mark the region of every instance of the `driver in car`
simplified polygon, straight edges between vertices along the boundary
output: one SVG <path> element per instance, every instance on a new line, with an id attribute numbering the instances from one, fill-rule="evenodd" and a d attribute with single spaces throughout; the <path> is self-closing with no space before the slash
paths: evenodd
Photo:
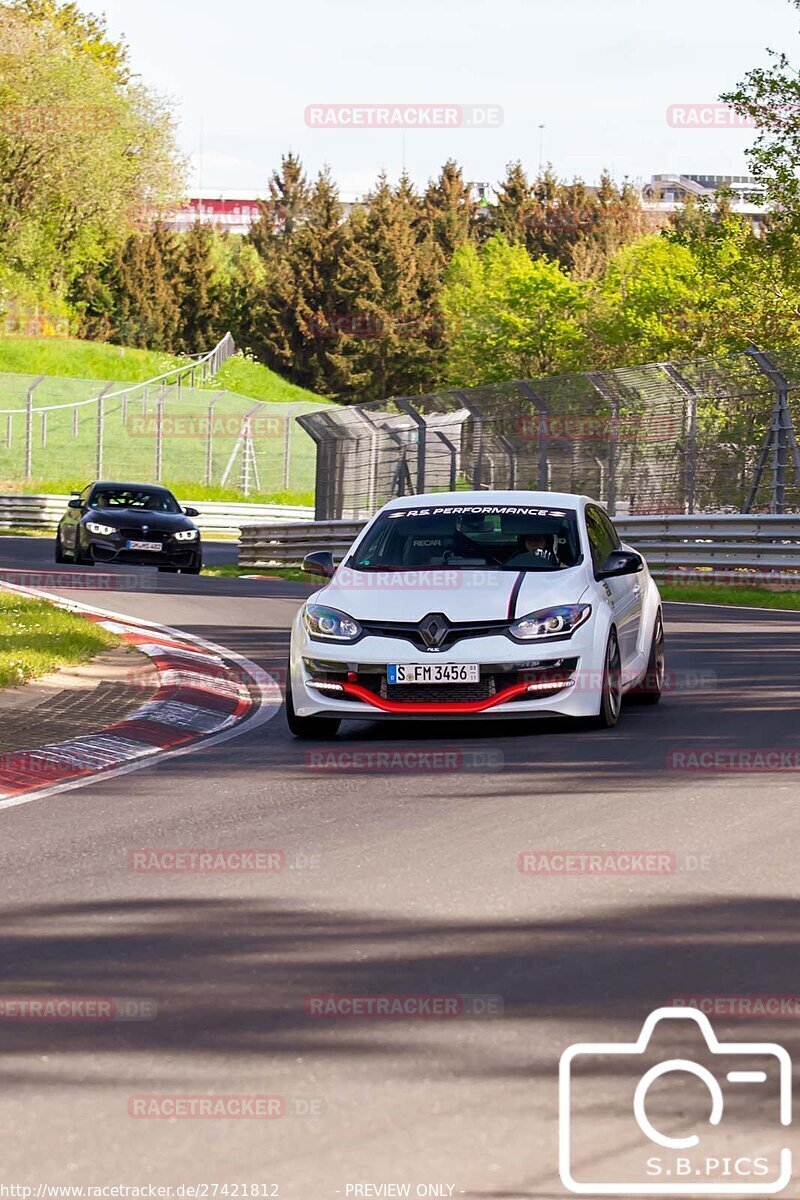
<path id="1" fill-rule="evenodd" d="M 557 568 L 561 566 L 553 546 L 555 535 L 549 536 L 542 533 L 527 533 L 520 538 L 520 548 L 517 553 L 507 560 L 506 566 L 524 568 L 528 567 L 535 568 L 540 567 Z"/>

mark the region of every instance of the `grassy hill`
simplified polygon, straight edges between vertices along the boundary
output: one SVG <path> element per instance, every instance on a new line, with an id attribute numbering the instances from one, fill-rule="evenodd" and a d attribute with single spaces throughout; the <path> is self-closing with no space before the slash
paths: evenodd
<path id="1" fill-rule="evenodd" d="M 191 361 L 163 353 L 65 338 L 0 338 L 0 374 L 11 373 L 33 376 L 44 375 L 94 383 L 116 381 L 122 385 L 144 381 Z M 312 401 L 317 408 L 328 400 L 285 380 L 267 367 L 237 354 L 225 363 L 212 386 L 268 402 Z M 9 383 L 0 385 L 0 406 L 7 406 Z"/>
<path id="2" fill-rule="evenodd" d="M 220 486 L 221 476 L 237 440 L 245 414 L 257 409 L 252 421 L 260 486 L 250 494 L 255 499 L 311 504 L 314 484 L 315 447 L 308 436 L 293 420 L 297 414 L 319 408 L 328 401 L 290 383 L 266 367 L 238 355 L 228 361 L 207 388 L 171 388 L 166 400 L 161 480 L 185 496 L 210 499 L 235 499 L 241 471 L 238 462 L 225 489 Z M 187 361 L 158 353 L 72 339 L 13 339 L 0 339 L 0 409 L 24 407 L 26 389 L 40 373 L 46 376 L 35 391 L 35 406 L 68 405 L 95 397 L 108 382 L 115 382 L 112 392 L 147 380 Z M 9 446 L 7 417 L 0 413 L 0 491 L 61 492 L 80 487 L 96 473 L 96 404 L 48 412 L 45 425 L 40 414 L 35 415 L 31 480 L 23 480 L 25 417 L 21 412 L 12 416 Z M 147 395 L 141 389 L 125 408 L 121 398 L 110 397 L 106 404 L 103 474 L 152 481 L 156 476 L 156 387 Z M 207 419 L 209 400 L 221 392 L 214 404 L 214 436 L 211 487 L 205 485 Z M 290 440 L 290 468 L 287 488 L 283 468 L 287 436 Z"/>

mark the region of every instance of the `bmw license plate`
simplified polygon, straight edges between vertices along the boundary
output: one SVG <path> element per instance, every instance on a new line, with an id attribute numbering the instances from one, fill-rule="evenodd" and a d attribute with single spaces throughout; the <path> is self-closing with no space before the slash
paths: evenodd
<path id="1" fill-rule="evenodd" d="M 158 542 L 135 540 L 126 540 L 126 549 L 133 550 L 153 552 L 161 551 L 163 545 Z"/>
<path id="2" fill-rule="evenodd" d="M 480 679 L 480 668 L 478 664 L 465 664 L 443 663 L 441 664 L 391 664 L 387 666 L 387 681 L 388 685 L 399 684 L 479 683 Z"/>

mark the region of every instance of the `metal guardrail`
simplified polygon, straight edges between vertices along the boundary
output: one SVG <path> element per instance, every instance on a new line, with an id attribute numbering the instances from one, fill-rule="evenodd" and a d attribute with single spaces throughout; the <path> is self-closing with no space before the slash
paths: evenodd
<path id="1" fill-rule="evenodd" d="M 313 509 L 302 506 L 265 505 L 184 499 L 181 504 L 196 508 L 201 515 L 195 520 L 202 533 L 237 536 L 244 525 L 264 521 L 277 525 L 284 521 L 295 521 L 313 516 Z M 0 531 L 12 529 L 53 531 L 65 511 L 70 497 L 65 495 L 0 495 Z"/>
<path id="2" fill-rule="evenodd" d="M 687 515 L 618 518 L 615 523 L 621 537 L 644 554 L 655 577 L 676 579 L 678 571 L 692 572 L 692 581 L 708 576 L 708 570 L 700 574 L 700 567 L 729 575 L 733 571 L 748 572 L 747 582 L 763 582 L 776 573 L 797 572 L 800 589 L 800 515 Z M 242 527 L 239 560 L 242 565 L 298 565 L 306 553 L 316 549 L 330 550 L 336 560 L 341 560 L 352 542 L 367 522 L 339 520 L 323 522 L 281 522 Z"/>

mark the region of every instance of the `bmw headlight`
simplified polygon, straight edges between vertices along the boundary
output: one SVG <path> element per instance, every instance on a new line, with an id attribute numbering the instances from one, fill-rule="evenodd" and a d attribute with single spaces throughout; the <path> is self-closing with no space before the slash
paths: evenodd
<path id="1" fill-rule="evenodd" d="M 92 521 L 85 524 L 85 526 L 90 533 L 102 536 L 109 536 L 115 533 L 116 531 L 115 527 Z"/>
<path id="2" fill-rule="evenodd" d="M 509 628 L 509 635 L 516 640 L 525 642 L 569 637 L 581 625 L 588 619 L 592 612 L 591 605 L 564 605 L 539 610 L 518 619 Z"/>
<path id="3" fill-rule="evenodd" d="M 194 529 L 175 532 L 175 539 L 178 541 L 190 541 L 195 540 L 198 536 L 198 531 Z"/>
<path id="4" fill-rule="evenodd" d="M 305 605 L 304 614 L 304 621 L 307 630 L 312 637 L 333 641 L 348 642 L 354 641 L 361 636 L 362 630 L 360 625 L 355 619 L 344 613 L 329 607 L 313 603 Z"/>

